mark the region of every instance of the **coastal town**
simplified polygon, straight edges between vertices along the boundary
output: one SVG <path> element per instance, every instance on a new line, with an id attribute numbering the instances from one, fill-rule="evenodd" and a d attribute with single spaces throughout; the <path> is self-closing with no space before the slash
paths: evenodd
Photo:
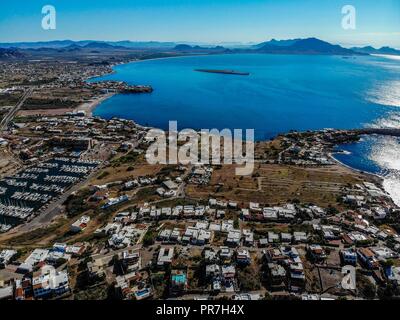
<path id="1" fill-rule="evenodd" d="M 7 62 L 0 62 L 0 114 L 1 118 L 0 155 L 0 299 L 32 300 L 49 299 L 83 300 L 106 299 L 140 300 L 151 299 L 217 300 L 288 300 L 384 299 L 400 296 L 400 239 L 399 208 L 384 189 L 380 177 L 351 169 L 338 162 L 334 157 L 338 145 L 357 141 L 365 134 L 398 134 L 398 132 L 329 129 L 303 132 L 292 131 L 255 144 L 255 169 L 251 176 L 235 176 L 235 164 L 205 165 L 198 163 L 184 165 L 148 164 L 144 155 L 152 141 L 147 138 L 148 128 L 124 118 L 102 119 L 91 114 L 97 104 L 115 94 L 151 94 L 153 88 L 148 84 L 131 85 L 115 81 L 86 81 L 93 77 L 112 73 L 114 62 Z M 346 273 L 350 265 L 355 274 Z"/>
<path id="2" fill-rule="evenodd" d="M 382 187 L 379 177 L 350 169 L 337 162 L 332 155 L 336 145 L 356 141 L 365 133 L 348 130 L 326 130 L 283 134 L 269 141 L 257 142 L 255 148 L 255 170 L 251 176 L 234 176 L 235 165 L 149 165 L 144 156 L 150 142 L 146 137 L 149 128 L 140 126 L 133 121 L 117 118 L 107 120 L 90 115 L 97 102 L 112 93 L 146 93 L 152 90 L 147 84 L 132 87 L 118 82 L 83 83 L 85 78 L 111 72 L 107 66 L 92 66 L 75 78 L 73 66 L 61 64 L 54 68 L 67 70 L 50 74 L 48 65 L 34 64 L 19 74 L 15 65 L 3 63 L 2 70 L 13 69 L 14 83 L 6 87 L 2 78 L 2 96 L 12 107 L 4 107 L 1 138 L 0 199 L 0 299 L 32 300 L 43 299 L 214 299 L 252 300 L 273 299 L 329 300 L 338 299 L 373 299 L 398 296 L 400 280 L 400 228 L 398 222 L 399 209 Z M 59 102 L 37 101 L 48 90 L 61 94 L 51 96 Z M 342 271 L 344 266 L 354 266 L 354 279 Z M 75 96 L 76 89 L 80 92 L 80 101 L 64 98 Z M 351 280 L 347 287 L 342 284 L 346 276 Z M 13 110 L 12 101 L 19 109 Z M 44 79 L 56 75 L 57 79 Z M 30 96 L 24 97 L 28 89 Z"/>

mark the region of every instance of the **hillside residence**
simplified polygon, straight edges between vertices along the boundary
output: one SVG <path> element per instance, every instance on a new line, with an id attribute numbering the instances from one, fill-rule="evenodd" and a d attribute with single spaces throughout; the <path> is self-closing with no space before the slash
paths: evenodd
<path id="1" fill-rule="evenodd" d="M 84 215 L 81 217 L 71 225 L 70 230 L 72 232 L 77 233 L 83 231 L 87 226 L 91 219 L 89 216 Z"/>

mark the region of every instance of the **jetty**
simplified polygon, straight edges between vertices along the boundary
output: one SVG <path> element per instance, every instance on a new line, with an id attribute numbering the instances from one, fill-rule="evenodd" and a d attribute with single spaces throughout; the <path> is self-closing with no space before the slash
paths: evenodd
<path id="1" fill-rule="evenodd" d="M 400 137 L 400 128 L 365 128 L 361 129 L 355 129 L 350 131 L 354 131 L 352 132 L 362 135 L 371 135 L 369 134 L 385 135 L 399 137 Z"/>
<path id="2" fill-rule="evenodd" d="M 226 74 L 237 75 L 241 75 L 246 76 L 250 74 L 251 73 L 246 72 L 242 72 L 233 70 L 228 70 L 210 69 L 195 69 L 195 71 L 200 72 L 213 73 Z"/>

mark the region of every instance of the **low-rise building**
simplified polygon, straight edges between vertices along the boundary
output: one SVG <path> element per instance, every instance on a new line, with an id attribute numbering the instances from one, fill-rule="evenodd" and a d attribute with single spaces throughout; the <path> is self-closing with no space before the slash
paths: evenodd
<path id="1" fill-rule="evenodd" d="M 305 232 L 294 232 L 293 235 L 293 239 L 295 243 L 304 243 L 308 241 L 307 233 Z"/>
<path id="2" fill-rule="evenodd" d="M 233 229 L 228 232 L 228 233 L 226 241 L 226 244 L 230 246 L 238 246 L 240 245 L 241 237 L 241 231 L 239 230 L 235 230 Z"/>
<path id="3" fill-rule="evenodd" d="M 58 271 L 51 267 L 43 266 L 41 270 L 35 275 L 32 278 L 33 294 L 36 299 L 40 299 L 47 298 L 53 296 L 58 296 L 70 291 L 69 290 L 69 281 L 67 272 L 62 271 Z"/>
<path id="4" fill-rule="evenodd" d="M 312 261 L 316 262 L 320 262 L 324 260 L 326 258 L 326 254 L 325 251 L 320 245 L 316 244 L 312 244 L 307 247 L 307 252 Z"/>
<path id="5" fill-rule="evenodd" d="M 280 241 L 280 239 L 279 234 L 278 234 L 274 232 L 270 231 L 269 233 L 268 231 L 268 242 L 271 243 L 279 243 Z"/>
<path id="6" fill-rule="evenodd" d="M 27 273 L 32 271 L 34 266 L 36 266 L 38 263 L 43 262 L 47 259 L 48 256 L 50 251 L 46 249 L 35 249 L 22 264 L 18 267 L 17 271 L 21 273 Z"/>
<path id="7" fill-rule="evenodd" d="M 390 259 L 394 259 L 398 258 L 399 255 L 395 252 L 389 248 L 384 246 L 379 246 L 381 247 L 374 247 L 370 248 L 371 250 L 374 254 L 377 260 L 381 262 L 384 262 Z"/>
<path id="8" fill-rule="evenodd" d="M 340 253 L 341 261 L 342 259 L 342 264 L 347 265 L 351 265 L 356 266 L 357 262 L 357 254 L 354 250 L 348 249 L 350 250 L 341 250 Z"/>
<path id="9" fill-rule="evenodd" d="M 122 195 L 122 196 L 115 198 L 110 198 L 102 207 L 102 209 L 106 209 L 110 207 L 114 206 L 127 201 L 129 200 L 129 197 L 126 195 Z"/>
<path id="10" fill-rule="evenodd" d="M 360 260 L 364 265 L 370 269 L 377 269 L 379 266 L 378 260 L 376 258 L 373 252 L 368 248 L 361 248 L 357 249 L 357 254 Z"/>
<path id="11" fill-rule="evenodd" d="M 238 249 L 236 253 L 236 260 L 238 264 L 243 265 L 247 265 L 251 263 L 251 259 L 249 251 L 246 249 Z"/>
<path id="12" fill-rule="evenodd" d="M 17 251 L 13 250 L 1 250 L 0 253 L 0 268 L 2 268 L 6 266 L 17 253 Z"/>
<path id="13" fill-rule="evenodd" d="M 212 249 L 205 249 L 204 252 L 204 258 L 206 263 L 209 263 L 218 262 L 219 258 L 217 254 L 218 253 L 214 251 L 214 249 L 210 248 Z"/>
<path id="14" fill-rule="evenodd" d="M 159 252 L 157 261 L 157 265 L 161 267 L 161 266 L 165 266 L 172 263 L 172 260 L 174 256 L 174 248 L 172 247 L 169 248 L 161 247 Z"/>
<path id="15" fill-rule="evenodd" d="M 228 247 L 220 246 L 219 256 L 222 262 L 226 264 L 226 263 L 230 263 L 233 255 L 233 250 Z"/>
<path id="16" fill-rule="evenodd" d="M 207 265 L 206 266 L 206 278 L 211 280 L 215 278 L 220 276 L 221 272 L 221 267 L 217 264 L 209 264 Z"/>
<path id="17" fill-rule="evenodd" d="M 276 263 L 268 263 L 267 266 L 266 277 L 265 281 L 266 280 L 268 284 L 271 291 L 280 291 L 285 289 L 286 285 L 286 271 L 283 266 L 280 265 Z"/>
<path id="18" fill-rule="evenodd" d="M 71 232 L 77 233 L 83 231 L 87 226 L 90 220 L 90 217 L 85 215 L 84 215 L 81 217 L 71 225 L 71 229 L 70 227 Z"/>

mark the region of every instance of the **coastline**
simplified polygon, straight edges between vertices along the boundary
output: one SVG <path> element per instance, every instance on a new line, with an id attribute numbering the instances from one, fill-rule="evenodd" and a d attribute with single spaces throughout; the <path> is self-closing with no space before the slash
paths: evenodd
<path id="1" fill-rule="evenodd" d="M 113 93 L 109 93 L 98 96 L 93 97 L 90 101 L 82 103 L 78 107 L 74 108 L 74 112 L 80 111 L 84 111 L 86 112 L 86 116 L 91 117 L 93 116 L 93 112 L 99 104 L 100 104 L 106 100 L 119 93 L 115 92 L 111 92 Z M 141 61 L 139 60 L 132 60 L 125 63 L 115 63 L 110 66 L 110 71 L 106 73 L 93 76 L 90 77 L 84 80 L 86 82 L 92 79 L 109 75 L 115 74 L 116 72 L 114 68 L 115 67 L 121 65 L 128 64 L 134 62 Z"/>
<path id="2" fill-rule="evenodd" d="M 114 93 L 108 93 L 94 98 L 90 101 L 89 102 L 85 102 L 80 105 L 74 109 L 75 112 L 80 111 L 84 111 L 86 114 L 86 116 L 91 117 L 93 114 L 93 112 L 99 104 L 117 94 L 118 93 L 112 92 Z"/>
<path id="3" fill-rule="evenodd" d="M 90 78 L 85 79 L 85 81 L 89 81 L 89 80 L 101 77 L 108 75 L 111 75 L 116 73 L 116 71 L 113 67 L 125 65 L 132 63 L 138 63 L 146 61 L 150 61 L 170 59 L 190 57 L 196 56 L 205 57 L 203 56 L 218 55 L 229 55 L 232 53 L 209 53 L 207 54 L 188 54 L 174 55 L 162 57 L 158 57 L 145 59 L 134 59 L 130 61 L 124 62 L 115 63 L 110 66 L 111 69 L 110 72 L 89 77 Z M 113 96 L 113 95 L 108 96 L 110 97 L 104 97 L 106 98 L 102 99 L 92 107 L 90 109 L 88 114 L 92 115 L 92 113 L 100 103 L 109 98 Z M 83 110 L 82 108 L 86 108 L 83 103 L 81 108 L 79 109 L 79 107 L 74 109 L 75 110 Z M 253 53 L 256 54 L 261 54 L 259 53 Z M 268 53 L 262 53 L 265 54 L 270 54 Z M 119 93 L 115 93 L 113 94 L 117 94 Z"/>
<path id="4" fill-rule="evenodd" d="M 392 197 L 388 190 L 384 187 L 385 177 L 379 174 L 361 170 L 350 166 L 344 163 L 339 160 L 334 156 L 334 152 L 331 152 L 326 155 L 336 163 L 340 166 L 347 169 L 359 174 L 367 176 L 373 179 L 386 193 L 395 204 L 396 202 Z M 93 111 L 95 110 L 97 106 L 107 99 L 119 93 L 111 93 L 113 94 L 108 94 L 95 98 L 95 100 L 91 102 L 82 104 L 81 107 L 75 109 L 83 110 L 87 111 L 86 112 L 87 116 L 92 116 Z M 190 57 L 194 55 L 180 55 L 178 56 L 173 56 L 163 57 L 144 59 L 140 59 L 129 61 L 125 63 L 121 63 L 115 64 L 111 66 L 112 70 L 111 72 L 100 75 L 93 77 L 88 78 L 86 81 L 93 78 L 102 77 L 107 75 L 116 73 L 114 66 L 124 65 L 132 63 L 137 63 L 150 60 L 159 60 L 168 59 Z M 200 56 L 206 56 L 205 54 Z"/>
<path id="5" fill-rule="evenodd" d="M 336 153 L 331 152 L 329 153 L 328 154 L 329 158 L 341 166 L 349 169 L 360 174 L 363 174 L 371 176 L 379 180 L 382 185 L 383 180 L 384 182 L 384 177 L 376 173 L 369 172 L 360 170 L 356 168 L 350 166 L 337 159 L 334 155 Z"/>
<path id="6" fill-rule="evenodd" d="M 370 177 L 374 179 L 379 186 L 384 190 L 387 195 L 395 205 L 400 205 L 399 201 L 397 197 L 394 198 L 391 192 L 385 186 L 385 182 L 389 181 L 388 177 L 386 177 L 377 173 L 374 173 L 357 169 L 346 164 L 336 158 L 335 159 L 334 153 L 328 153 L 328 156 L 340 166 L 344 167 L 354 172 L 356 172 L 362 175 L 365 175 Z"/>
<path id="7" fill-rule="evenodd" d="M 93 116 L 93 112 L 98 105 L 109 98 L 110 98 L 116 94 L 117 93 L 110 93 L 98 96 L 94 96 L 90 101 L 84 102 L 72 110 L 75 112 L 79 111 L 83 111 L 85 112 L 87 117 L 91 117 Z M 89 77 L 84 80 L 86 82 L 90 80 L 95 78 L 113 74 L 115 73 L 114 67 L 125 63 L 115 63 L 110 66 L 110 71 L 106 73 L 93 76 Z M 130 61 L 126 63 L 129 63 L 134 61 Z"/>
<path id="8" fill-rule="evenodd" d="M 76 111 L 85 111 L 87 116 L 89 117 L 93 116 L 93 112 L 96 108 L 99 105 L 106 100 L 120 93 L 114 92 L 95 97 L 90 101 L 83 103 L 77 107 L 72 110 Z M 87 81 L 86 82 L 92 79 L 114 74 L 116 73 L 114 67 L 122 65 L 126 65 L 132 63 L 136 63 L 144 61 L 155 60 L 168 59 L 172 58 L 185 57 L 186 55 L 180 56 L 175 56 L 155 58 L 145 59 L 136 59 L 129 61 L 121 63 L 116 63 L 111 65 L 110 68 L 111 68 L 110 72 L 89 77 L 83 81 Z"/>

